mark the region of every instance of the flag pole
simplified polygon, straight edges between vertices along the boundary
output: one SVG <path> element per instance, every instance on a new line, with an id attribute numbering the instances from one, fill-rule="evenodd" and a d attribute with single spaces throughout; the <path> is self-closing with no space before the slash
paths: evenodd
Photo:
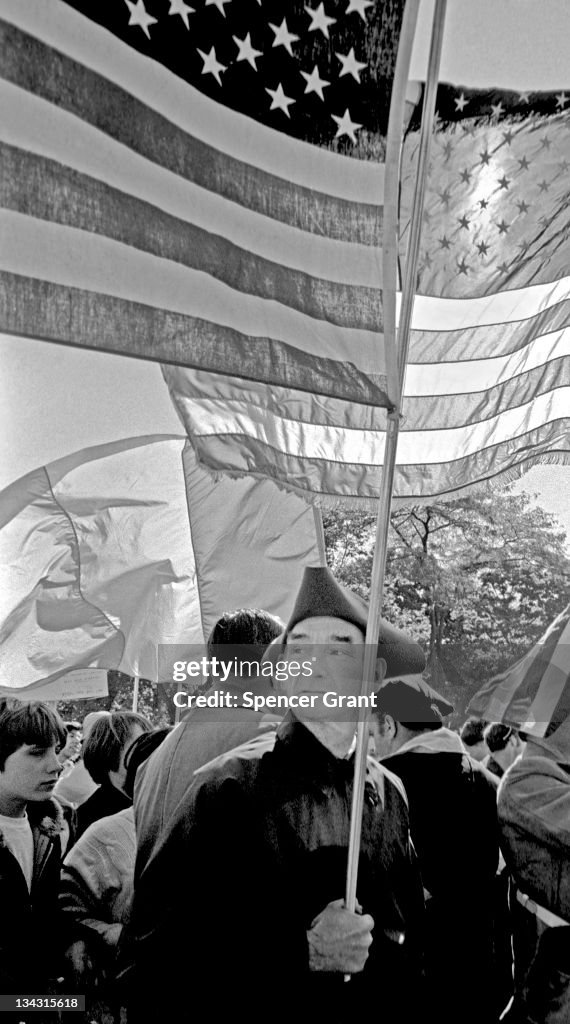
<path id="1" fill-rule="evenodd" d="M 138 709 L 139 689 L 139 677 L 135 675 L 133 682 L 134 682 L 132 702 L 132 711 L 137 713 Z"/>
<path id="2" fill-rule="evenodd" d="M 432 28 L 432 34 L 420 133 L 420 146 L 404 278 L 398 337 L 398 388 L 392 409 L 388 411 L 384 460 L 377 518 L 375 547 L 372 570 L 370 605 L 365 642 L 365 652 L 361 694 L 366 696 L 371 692 L 375 677 L 377 644 L 382 606 L 391 503 L 405 371 L 409 346 L 409 339 L 415 289 L 422 215 L 426 184 L 429 153 L 433 124 L 447 0 L 436 0 Z M 419 2 L 407 0 L 398 51 L 387 139 L 385 193 L 393 200 L 386 209 L 384 251 L 384 276 L 386 299 L 384 306 L 384 333 L 386 344 L 395 346 L 395 288 L 386 288 L 386 283 L 396 279 L 398 248 L 398 220 L 397 203 L 405 94 Z M 348 910 L 355 911 L 369 727 L 369 709 L 364 707 L 358 722 L 347 870 L 345 904 Z"/>

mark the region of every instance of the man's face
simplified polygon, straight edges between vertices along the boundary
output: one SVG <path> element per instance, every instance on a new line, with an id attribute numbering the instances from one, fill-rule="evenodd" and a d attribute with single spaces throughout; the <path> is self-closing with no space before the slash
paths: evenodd
<path id="1" fill-rule="evenodd" d="M 54 744 L 48 747 L 24 744 L 6 759 L 4 769 L 0 773 L 0 800 L 9 801 L 35 802 L 47 799 L 52 793 L 61 771 L 61 766 L 57 754 L 58 746 Z"/>
<path id="2" fill-rule="evenodd" d="M 378 759 L 380 759 L 390 756 L 394 751 L 394 731 L 392 723 L 386 718 L 379 720 L 377 716 L 373 713 L 370 720 L 370 736 L 369 753 Z"/>
<path id="3" fill-rule="evenodd" d="M 294 710 L 297 717 L 311 719 L 323 719 L 356 721 L 357 713 L 346 707 L 346 702 L 339 708 L 327 707 L 323 704 L 322 696 L 326 693 L 341 697 L 354 697 L 360 694 L 364 654 L 364 637 L 358 627 L 344 620 L 327 616 L 322 616 L 302 620 L 288 634 L 284 657 L 290 662 L 311 663 L 311 675 L 288 676 L 283 688 L 288 695 L 312 695 L 318 697 L 313 708 Z"/>

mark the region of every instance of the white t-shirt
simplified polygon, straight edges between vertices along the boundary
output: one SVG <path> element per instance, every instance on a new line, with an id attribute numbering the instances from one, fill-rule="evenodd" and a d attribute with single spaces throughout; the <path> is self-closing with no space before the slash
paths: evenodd
<path id="1" fill-rule="evenodd" d="M 6 845 L 18 862 L 23 872 L 29 892 L 31 888 L 33 871 L 34 849 L 32 830 L 26 813 L 23 817 L 14 818 L 0 814 L 0 829 Z"/>

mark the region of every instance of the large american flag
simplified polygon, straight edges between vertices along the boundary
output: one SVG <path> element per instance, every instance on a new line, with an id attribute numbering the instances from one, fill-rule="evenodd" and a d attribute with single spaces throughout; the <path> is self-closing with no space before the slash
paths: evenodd
<path id="1" fill-rule="evenodd" d="M 330 0 L 317 4 L 256 0 L 119 0 L 103 5 L 57 0 L 2 0 L 3 177 L 2 330 L 161 360 L 172 395 L 200 460 L 216 471 L 266 476 L 315 500 L 367 504 L 377 497 L 383 456 L 386 408 L 392 399 L 382 332 L 382 274 L 383 148 L 403 0 Z M 565 319 L 569 298 L 569 240 L 565 165 L 570 161 L 569 102 L 564 91 L 543 96 L 476 94 L 454 87 L 441 87 L 430 178 L 395 488 L 395 499 L 417 501 L 452 492 L 539 461 L 568 459 L 569 359 Z M 404 260 L 418 128 L 412 123 L 404 151 L 401 227 Z"/>

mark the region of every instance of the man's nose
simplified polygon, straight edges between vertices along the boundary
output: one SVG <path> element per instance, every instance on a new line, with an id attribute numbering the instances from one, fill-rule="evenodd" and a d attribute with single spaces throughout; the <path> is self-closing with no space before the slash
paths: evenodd
<path id="1" fill-rule="evenodd" d="M 52 751 L 48 765 L 48 769 L 51 774 L 59 774 L 63 771 L 63 766 L 59 760 L 57 754 Z"/>

